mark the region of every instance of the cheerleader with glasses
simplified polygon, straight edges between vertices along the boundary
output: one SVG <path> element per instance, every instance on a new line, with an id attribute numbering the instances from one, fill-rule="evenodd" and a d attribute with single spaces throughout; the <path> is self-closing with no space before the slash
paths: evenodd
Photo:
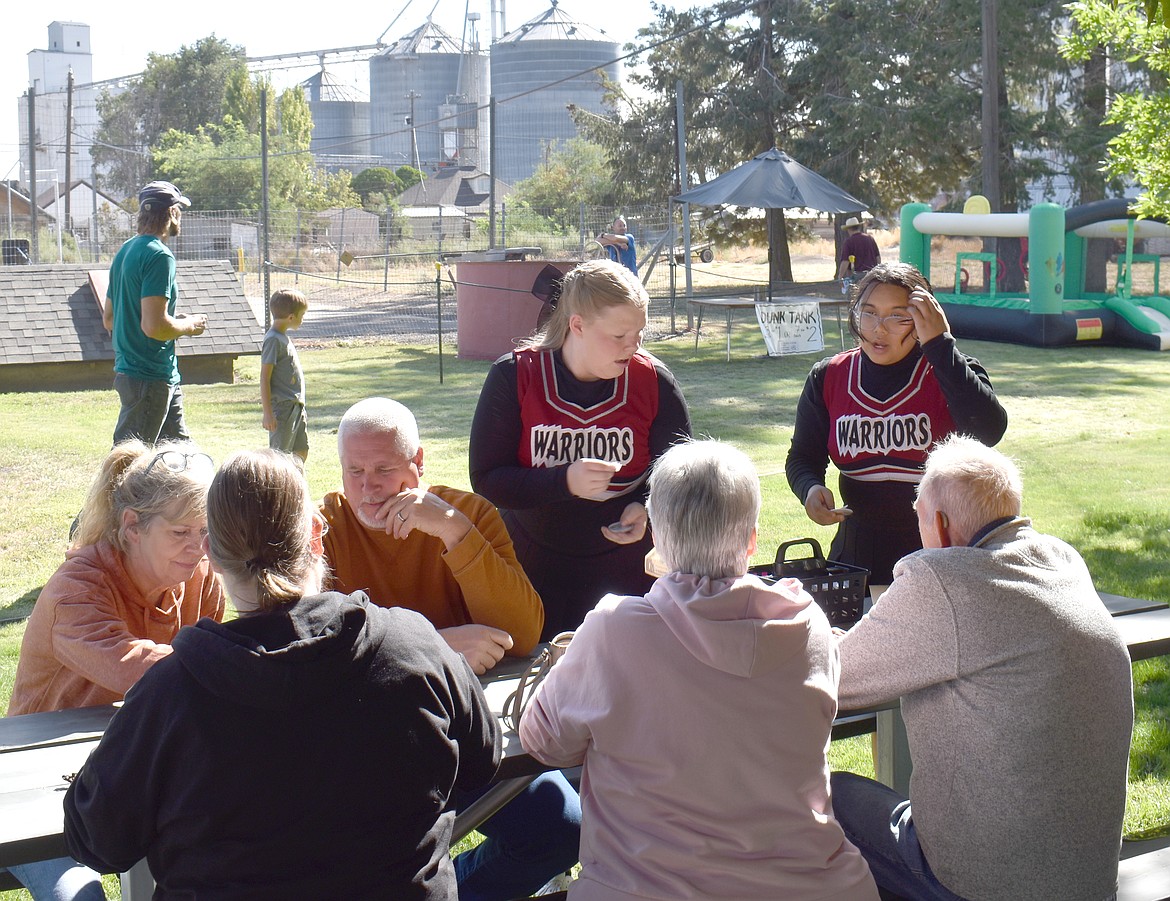
<path id="1" fill-rule="evenodd" d="M 852 288 L 848 325 L 858 346 L 817 363 L 810 372 L 798 404 L 794 432 L 786 463 L 787 481 L 814 523 L 838 526 L 828 557 L 870 570 L 870 593 L 874 601 L 891 581 L 894 562 L 921 547 L 914 507 L 915 490 L 929 449 L 950 433 L 963 433 L 993 447 L 1007 428 L 1007 414 L 997 398 L 986 370 L 975 359 L 959 351 L 943 310 L 925 277 L 911 264 L 887 263 L 874 266 Z M 839 471 L 839 499 L 825 483 L 830 459 Z"/>

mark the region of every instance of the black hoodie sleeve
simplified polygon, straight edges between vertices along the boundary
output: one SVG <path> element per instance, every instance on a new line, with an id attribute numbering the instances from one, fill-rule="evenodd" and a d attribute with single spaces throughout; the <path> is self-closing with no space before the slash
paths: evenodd
<path id="1" fill-rule="evenodd" d="M 998 400 L 986 370 L 977 360 L 960 352 L 953 336 L 947 331 L 922 346 L 922 352 L 931 366 L 946 399 L 949 411 L 958 433 L 973 437 L 989 447 L 999 442 L 1007 428 L 1007 413 Z"/>
<path id="2" fill-rule="evenodd" d="M 459 743 L 459 765 L 456 783 L 460 789 L 471 790 L 487 784 L 495 775 L 500 764 L 502 752 L 499 722 L 489 706 L 478 679 L 461 655 L 455 654 L 458 658 L 457 665 L 451 668 L 451 693 L 456 706 L 450 727 L 450 737 Z"/>
<path id="3" fill-rule="evenodd" d="M 123 707 L 114 714 L 99 743 L 68 790 L 64 800 L 65 840 L 70 856 L 101 873 L 125 872 L 145 856 L 154 843 L 158 808 L 157 787 L 162 783 L 158 769 L 167 765 L 159 743 L 170 731 L 165 708 L 148 702 L 151 683 L 166 684 L 170 669 L 178 669 L 179 663 L 171 656 L 152 667 L 127 695 Z"/>
<path id="4" fill-rule="evenodd" d="M 793 492 L 803 506 L 810 489 L 817 485 L 824 485 L 829 461 L 828 446 L 830 418 L 823 394 L 825 374 L 829 361 L 828 357 L 814 365 L 807 378 L 797 406 L 793 435 L 785 464 L 786 477 Z"/>

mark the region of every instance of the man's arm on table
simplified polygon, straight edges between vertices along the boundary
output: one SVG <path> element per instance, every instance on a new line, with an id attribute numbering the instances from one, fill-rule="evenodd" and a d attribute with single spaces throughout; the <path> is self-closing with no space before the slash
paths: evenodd
<path id="1" fill-rule="evenodd" d="M 457 583 L 470 623 L 439 630 L 450 646 L 464 655 L 478 675 L 493 667 L 508 650 L 518 656 L 528 656 L 538 642 L 544 619 L 543 604 L 518 562 L 504 522 L 490 502 L 477 495 L 452 489 L 427 490 L 422 487 L 405 491 L 382 508 L 388 533 L 404 539 L 415 528 L 443 541 L 442 561 Z"/>
<path id="2" fill-rule="evenodd" d="M 463 654 L 478 675 L 493 667 L 508 649 L 525 656 L 534 648 L 543 626 L 543 606 L 517 561 L 505 525 L 489 501 L 471 493 L 440 487 L 432 491 L 420 488 L 406 490 L 386 501 L 376 517 L 391 540 L 405 540 L 416 530 L 444 543 L 441 552 L 428 542 L 422 568 L 428 572 L 445 569 L 455 586 L 445 586 L 443 593 L 459 591 L 453 600 L 464 609 L 466 624 L 438 629 L 450 647 Z M 371 590 L 371 578 L 377 583 L 373 559 L 377 542 L 359 537 L 368 529 L 359 523 L 343 495 L 327 495 L 320 510 L 331 527 L 323 543 L 339 591 Z M 383 605 L 400 602 L 413 606 L 402 592 L 435 590 L 420 572 L 382 598 L 374 587 L 372 600 Z"/>
<path id="3" fill-rule="evenodd" d="M 519 656 L 529 656 L 539 640 L 544 620 L 543 603 L 517 560 L 511 539 L 500 515 L 487 500 L 474 495 L 467 506 L 468 532 L 444 553 L 444 560 L 460 587 L 465 605 L 473 623 L 507 631 L 513 640 L 512 653 Z"/>
<path id="4" fill-rule="evenodd" d="M 945 588 L 934 571 L 920 560 L 910 557 L 896 564 L 894 581 L 872 610 L 858 623 L 837 638 L 842 663 L 837 701 L 842 709 L 856 709 L 892 700 L 928 686 L 957 678 L 957 637 L 954 614 Z"/>

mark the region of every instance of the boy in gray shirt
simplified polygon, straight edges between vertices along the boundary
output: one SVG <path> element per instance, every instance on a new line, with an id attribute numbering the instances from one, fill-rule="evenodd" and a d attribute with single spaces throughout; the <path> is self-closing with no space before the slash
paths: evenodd
<path id="1" fill-rule="evenodd" d="M 260 383 L 264 427 L 269 433 L 269 448 L 295 454 L 305 461 L 308 453 L 307 424 L 303 373 L 296 350 L 286 333 L 300 327 L 307 309 L 307 299 L 303 293 L 294 289 L 275 291 L 270 300 L 272 325 L 265 336 L 262 349 Z"/>

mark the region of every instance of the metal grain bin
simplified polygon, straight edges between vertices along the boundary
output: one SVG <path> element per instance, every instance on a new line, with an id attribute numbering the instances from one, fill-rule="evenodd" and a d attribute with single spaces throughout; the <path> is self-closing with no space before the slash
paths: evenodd
<path id="1" fill-rule="evenodd" d="M 300 84 L 307 97 L 314 126 L 310 146 L 311 152 L 316 155 L 343 156 L 364 156 L 370 154 L 370 103 L 362 99 L 354 88 L 338 80 L 327 71 L 323 69 Z"/>
<path id="2" fill-rule="evenodd" d="M 508 33 L 491 46 L 491 87 L 497 103 L 495 124 L 496 130 L 497 177 L 510 184 L 528 177 L 558 144 L 578 134 L 569 112 L 569 105 L 600 115 L 605 112 L 602 105 L 601 73 L 615 82 L 619 77 L 619 46 L 602 31 L 571 18 L 554 2 L 548 10 Z"/>
<path id="3" fill-rule="evenodd" d="M 458 127 L 468 116 L 451 117 L 450 105 L 486 107 L 487 101 L 487 58 L 472 44 L 467 52 L 461 52 L 459 43 L 433 22 L 428 21 L 370 59 L 370 73 L 372 149 L 391 169 L 403 165 L 419 166 L 428 173 L 455 160 L 451 152 L 460 145 L 447 132 Z M 486 136 L 476 136 L 474 145 L 487 147 Z M 417 142 L 417 159 L 412 138 Z M 470 119 L 478 126 L 478 116 Z"/>

